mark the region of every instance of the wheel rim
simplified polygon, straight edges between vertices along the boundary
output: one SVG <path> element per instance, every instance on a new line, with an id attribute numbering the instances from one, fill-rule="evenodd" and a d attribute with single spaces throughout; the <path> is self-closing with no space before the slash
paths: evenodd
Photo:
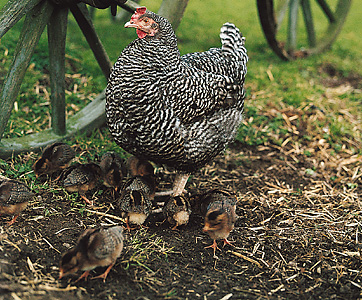
<path id="1" fill-rule="evenodd" d="M 257 4 L 260 22 L 266 38 L 271 48 L 278 56 L 284 60 L 289 60 L 297 58 L 302 58 L 310 55 L 319 53 L 330 47 L 338 35 L 344 23 L 351 4 L 351 0 L 257 0 Z M 299 17 L 303 20 L 302 24 L 298 21 Z"/>

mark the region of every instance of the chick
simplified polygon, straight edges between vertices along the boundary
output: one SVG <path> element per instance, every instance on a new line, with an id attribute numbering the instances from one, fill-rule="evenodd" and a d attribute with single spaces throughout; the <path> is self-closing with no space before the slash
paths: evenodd
<path id="1" fill-rule="evenodd" d="M 137 176 L 153 175 L 154 173 L 154 168 L 150 162 L 146 160 L 142 159 L 139 158 L 135 156 L 131 156 L 127 161 L 127 166 L 132 177 L 133 176 Z"/>
<path id="2" fill-rule="evenodd" d="M 172 226 L 172 230 L 176 230 L 178 226 L 184 225 L 188 223 L 190 214 L 191 214 L 191 208 L 189 200 L 185 197 L 181 195 L 179 196 L 171 197 L 165 205 L 162 210 L 165 217 Z"/>
<path id="3" fill-rule="evenodd" d="M 217 246 L 216 240 L 221 239 L 224 241 L 224 245 L 227 244 L 231 245 L 227 239 L 231 231 L 233 230 L 236 219 L 236 205 L 237 199 L 235 195 L 223 190 L 214 189 L 204 194 L 200 197 L 199 202 L 201 213 L 205 218 L 203 231 L 208 233 L 213 240 L 213 244 L 204 248 L 210 248 L 210 247 L 214 249 L 214 257 L 216 252 L 216 249 L 220 250 Z"/>
<path id="4" fill-rule="evenodd" d="M 71 160 L 75 157 L 75 152 L 71 146 L 61 142 L 57 142 L 47 146 L 44 150 L 40 158 L 34 163 L 33 168 L 35 173 L 37 177 L 44 174 L 48 174 L 50 175 L 54 173 L 59 170 L 66 168 L 69 164 Z"/>
<path id="5" fill-rule="evenodd" d="M 131 228 L 129 224 L 135 224 L 140 226 L 144 223 L 150 212 L 152 206 L 152 202 L 154 198 L 156 186 L 156 181 L 154 175 L 146 175 L 144 176 L 135 176 L 131 178 L 125 183 L 119 198 L 119 208 L 121 212 L 121 216 L 126 219 L 127 230 L 130 230 Z"/>
<path id="6" fill-rule="evenodd" d="M 104 273 L 91 279 L 99 278 L 103 278 L 104 283 L 107 276 L 111 269 L 122 252 L 124 239 L 122 226 L 113 226 L 115 227 L 92 229 L 86 229 L 79 237 L 76 245 L 63 254 L 60 261 L 60 269 L 59 279 L 69 274 L 74 274 L 79 270 L 86 271 L 76 280 L 78 281 L 83 278 L 88 279 L 89 271 L 97 267 L 102 267 L 109 266 Z"/>
<path id="7" fill-rule="evenodd" d="M 102 155 L 101 160 L 99 165 L 102 170 L 103 174 L 104 185 L 108 187 L 112 187 L 114 189 L 118 192 L 122 184 L 122 180 L 127 174 L 127 169 L 124 161 L 117 153 L 113 152 L 107 152 Z"/>
<path id="8" fill-rule="evenodd" d="M 13 225 L 20 213 L 25 209 L 28 204 L 28 201 L 35 195 L 28 186 L 24 183 L 19 181 L 1 177 L 0 182 L 0 214 L 4 214 L 13 215 L 13 219 L 9 222 L 8 221 L 8 226 Z"/>
<path id="9" fill-rule="evenodd" d="M 84 164 L 77 163 L 64 170 L 59 179 L 60 182 L 68 192 L 78 192 L 81 198 L 88 204 L 93 205 L 93 204 L 85 195 L 86 192 L 93 189 L 95 187 L 102 175 L 101 169 L 98 165 L 94 163 L 90 163 Z"/>

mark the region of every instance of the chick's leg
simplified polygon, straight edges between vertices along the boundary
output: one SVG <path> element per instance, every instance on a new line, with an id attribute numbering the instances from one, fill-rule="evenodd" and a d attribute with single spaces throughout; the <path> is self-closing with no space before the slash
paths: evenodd
<path id="1" fill-rule="evenodd" d="M 19 215 L 14 215 L 12 219 L 12 220 L 7 223 L 7 226 L 10 226 L 15 223 L 16 220 Z"/>
<path id="2" fill-rule="evenodd" d="M 225 237 L 224 241 L 223 239 L 224 243 L 223 248 L 226 244 L 232 246 L 232 247 L 236 247 L 230 243 L 235 242 L 233 241 L 228 241 Z"/>
<path id="3" fill-rule="evenodd" d="M 216 255 L 216 249 L 220 250 L 221 252 L 221 250 L 222 249 L 218 248 L 216 240 L 214 240 L 212 245 L 204 247 L 205 249 L 208 248 L 213 248 L 214 252 L 214 258 Z"/>
<path id="4" fill-rule="evenodd" d="M 77 282 L 84 278 L 85 278 L 85 281 L 87 281 L 87 277 L 89 276 L 89 271 L 85 271 L 75 282 Z"/>
<path id="5" fill-rule="evenodd" d="M 88 204 L 92 206 L 93 206 L 93 202 L 88 199 L 85 195 L 81 194 L 80 193 L 80 197 Z"/>
<path id="6" fill-rule="evenodd" d="M 107 276 L 111 269 L 114 265 L 116 263 L 112 263 L 106 270 L 104 273 L 98 276 L 92 278 L 92 279 L 103 278 L 103 282 L 105 282 Z"/>

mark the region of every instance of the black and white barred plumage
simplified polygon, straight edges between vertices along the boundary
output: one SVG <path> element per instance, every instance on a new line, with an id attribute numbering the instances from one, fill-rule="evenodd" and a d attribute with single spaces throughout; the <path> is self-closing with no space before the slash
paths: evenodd
<path id="1" fill-rule="evenodd" d="M 153 36 L 148 35 L 132 42 L 122 52 L 112 70 L 106 90 L 106 113 L 109 129 L 115 140 L 123 149 L 139 157 L 170 166 L 181 172 L 191 172 L 203 166 L 224 150 L 227 144 L 232 141 L 237 129 L 241 123 L 245 96 L 244 83 L 246 72 L 246 64 L 248 59 L 243 38 L 234 24 L 226 23 L 222 26 L 220 35 L 223 48 L 213 48 L 203 53 L 192 53 L 181 56 L 177 47 L 177 40 L 170 23 L 164 18 L 146 10 L 141 16 L 135 14 L 132 18 L 149 18 L 157 23 L 157 33 Z"/>

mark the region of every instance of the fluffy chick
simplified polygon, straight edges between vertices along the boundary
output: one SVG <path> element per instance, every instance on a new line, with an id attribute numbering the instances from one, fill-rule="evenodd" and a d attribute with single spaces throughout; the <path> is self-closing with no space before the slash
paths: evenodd
<path id="1" fill-rule="evenodd" d="M 83 164 L 77 163 L 71 166 L 64 170 L 60 176 L 59 181 L 64 187 L 68 192 L 78 192 L 81 198 L 88 204 L 93 205 L 93 204 L 85 195 L 86 192 L 93 189 L 95 187 L 102 175 L 102 171 L 100 167 L 95 163 L 91 162 L 92 163 Z"/>
<path id="2" fill-rule="evenodd" d="M 119 200 L 119 208 L 121 212 L 121 216 L 126 219 L 127 227 L 129 231 L 131 228 L 129 224 L 135 224 L 139 226 L 143 224 L 150 213 L 152 206 L 152 202 L 154 198 L 156 186 L 156 181 L 154 175 L 147 175 L 143 176 L 135 176 L 129 179 L 124 185 L 121 192 Z"/>
<path id="3" fill-rule="evenodd" d="M 150 162 L 146 160 L 142 159 L 139 158 L 135 156 L 132 156 L 128 158 L 127 162 L 127 166 L 131 176 L 138 176 L 153 175 L 154 173 L 154 168 Z"/>
<path id="4" fill-rule="evenodd" d="M 31 190 L 25 183 L 15 180 L 9 179 L 1 176 L 0 181 L 0 214 L 4 214 L 13 215 L 13 219 L 8 223 L 8 226 L 12 225 L 16 220 L 20 213 L 25 209 L 28 204 L 28 202 L 35 194 Z"/>
<path id="5" fill-rule="evenodd" d="M 50 175 L 54 173 L 59 170 L 66 168 L 69 164 L 71 160 L 75 157 L 75 153 L 74 149 L 70 146 L 61 142 L 57 142 L 47 146 L 38 160 L 34 163 L 33 168 L 35 173 L 37 177 L 44 174 L 48 174 Z"/>
<path id="6" fill-rule="evenodd" d="M 189 200 L 184 196 L 180 195 L 181 196 L 171 196 L 171 197 L 165 205 L 162 210 L 163 214 L 170 224 L 173 226 L 172 229 L 173 230 L 177 229 L 178 226 L 185 225 L 188 223 L 190 214 L 191 214 L 191 208 Z"/>
<path id="7" fill-rule="evenodd" d="M 213 244 L 204 248 L 210 248 L 210 247 L 214 249 L 214 257 L 216 252 L 216 249 L 220 250 L 217 246 L 216 240 L 221 239 L 224 241 L 224 245 L 230 243 L 227 239 L 231 231 L 233 230 L 236 219 L 236 205 L 237 199 L 235 195 L 227 191 L 223 190 L 214 189 L 204 194 L 200 197 L 199 202 L 201 214 L 205 217 L 204 222 L 204 226 L 203 231 L 209 234 L 209 235 L 213 240 Z"/>
<path id="8" fill-rule="evenodd" d="M 103 174 L 103 184 L 108 187 L 111 187 L 117 191 L 119 190 L 122 184 L 122 180 L 127 174 L 127 169 L 124 161 L 117 153 L 113 152 L 107 152 L 102 155 L 101 160 L 99 165 L 102 170 Z"/>
<path id="9" fill-rule="evenodd" d="M 59 279 L 67 275 L 76 273 L 79 270 L 86 271 L 76 280 L 78 281 L 83 278 L 88 279 L 89 271 L 97 267 L 102 267 L 109 266 L 104 273 L 93 278 L 102 278 L 104 282 L 108 274 L 118 258 L 122 252 L 124 239 L 122 226 L 113 226 L 115 227 L 92 229 L 86 229 L 79 237 L 76 245 L 63 254 L 60 261 L 60 269 Z"/>

